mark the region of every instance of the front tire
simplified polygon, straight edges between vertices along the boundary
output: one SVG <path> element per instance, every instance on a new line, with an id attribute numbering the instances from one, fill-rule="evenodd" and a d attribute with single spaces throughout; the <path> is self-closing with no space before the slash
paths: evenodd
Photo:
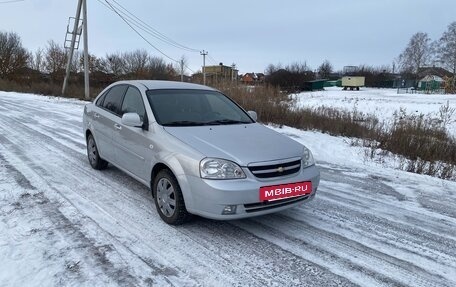
<path id="1" fill-rule="evenodd" d="M 89 134 L 87 138 L 87 149 L 88 159 L 90 164 L 94 169 L 99 170 L 106 169 L 108 165 L 108 162 L 102 159 L 99 155 L 97 146 L 94 138 L 92 134 Z"/>
<path id="2" fill-rule="evenodd" d="M 180 187 L 176 179 L 170 170 L 165 169 L 160 171 L 154 179 L 152 190 L 157 211 L 162 219 L 162 220 L 171 225 L 180 225 L 187 221 L 190 217 L 190 215 L 187 211 Z"/>

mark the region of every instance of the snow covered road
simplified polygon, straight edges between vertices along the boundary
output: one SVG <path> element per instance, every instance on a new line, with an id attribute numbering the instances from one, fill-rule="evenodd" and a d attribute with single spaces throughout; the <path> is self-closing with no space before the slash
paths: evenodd
<path id="1" fill-rule="evenodd" d="M 110 285 L 133 286 L 393 286 L 456 286 L 456 183 L 403 172 L 355 164 L 344 165 L 338 160 L 332 161 L 326 146 L 315 141 L 310 145 L 320 162 L 322 181 L 315 200 L 306 205 L 280 213 L 246 220 L 223 222 L 197 218 L 187 225 L 172 227 L 162 222 L 155 209 L 149 190 L 111 165 L 105 172 L 92 170 L 87 160 L 81 122 L 84 102 L 20 94 L 0 92 L 0 286 L 97 286 Z M 304 134 L 286 130 L 287 134 L 299 140 L 306 137 L 324 140 L 326 136 L 317 136 L 313 133 Z"/>

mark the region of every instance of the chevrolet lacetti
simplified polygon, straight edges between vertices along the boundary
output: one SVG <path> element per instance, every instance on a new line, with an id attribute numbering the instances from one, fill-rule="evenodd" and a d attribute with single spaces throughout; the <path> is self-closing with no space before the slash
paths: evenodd
<path id="1" fill-rule="evenodd" d="M 290 208 L 312 199 L 315 195 L 320 177 L 319 171 L 315 165 L 311 151 L 299 143 L 256 122 L 256 112 L 247 112 L 225 95 L 210 87 L 180 82 L 143 80 L 145 81 L 123 81 L 114 83 L 101 92 L 93 102 L 84 106 L 83 127 L 87 144 L 88 160 L 94 169 L 104 169 L 110 163 L 150 188 L 160 217 L 169 224 L 181 224 L 193 214 L 214 219 L 235 219 L 261 215 Z"/>

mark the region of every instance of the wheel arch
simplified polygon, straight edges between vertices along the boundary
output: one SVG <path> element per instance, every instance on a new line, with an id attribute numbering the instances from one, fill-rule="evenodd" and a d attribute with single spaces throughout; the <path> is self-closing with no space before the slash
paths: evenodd
<path id="1" fill-rule="evenodd" d="M 190 190 L 191 190 L 187 179 L 182 167 L 178 162 L 179 161 L 175 158 L 168 164 L 161 162 L 159 162 L 154 165 L 151 171 L 150 185 L 150 189 L 152 196 L 154 196 L 153 187 L 154 181 L 156 176 L 161 170 L 165 169 L 169 170 L 176 180 L 181 190 L 184 200 L 186 208 L 192 208 L 193 204 L 193 198 Z"/>
<path id="2" fill-rule="evenodd" d="M 89 135 L 92 135 L 93 137 L 93 134 L 90 129 L 86 129 L 85 134 L 85 138 L 87 142 L 87 140 Z"/>
<path id="3" fill-rule="evenodd" d="M 153 187 L 154 180 L 156 176 L 161 170 L 168 169 L 172 173 L 174 177 L 176 177 L 174 173 L 170 167 L 165 164 L 161 162 L 159 162 L 154 165 L 151 172 L 150 182 L 150 186 L 152 192 Z M 152 194 L 152 196 L 154 196 L 153 191 Z"/>

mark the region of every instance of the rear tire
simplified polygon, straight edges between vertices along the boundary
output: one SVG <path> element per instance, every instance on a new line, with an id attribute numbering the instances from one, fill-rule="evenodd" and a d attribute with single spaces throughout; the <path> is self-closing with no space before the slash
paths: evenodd
<path id="1" fill-rule="evenodd" d="M 94 138 L 92 134 L 89 134 L 87 138 L 87 150 L 88 158 L 89 162 L 92 167 L 93 168 L 97 170 L 102 170 L 107 168 L 108 164 L 108 162 L 102 159 L 99 155 L 97 146 Z"/>
<path id="2" fill-rule="evenodd" d="M 162 169 L 156 176 L 153 181 L 152 190 L 156 208 L 162 220 L 171 225 L 180 225 L 189 220 L 191 216 L 186 209 L 184 199 L 179 185 L 176 179 L 170 170 Z"/>

